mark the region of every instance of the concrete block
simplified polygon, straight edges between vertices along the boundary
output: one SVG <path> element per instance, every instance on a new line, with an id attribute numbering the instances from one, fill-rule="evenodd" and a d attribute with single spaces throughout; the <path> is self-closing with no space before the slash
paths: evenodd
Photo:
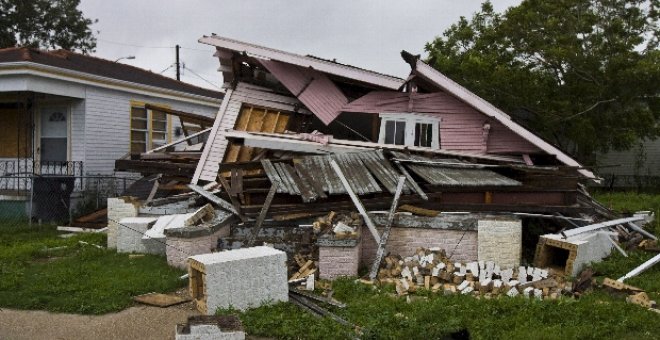
<path id="1" fill-rule="evenodd" d="M 233 307 L 242 310 L 280 301 L 288 301 L 288 286 L 286 260 L 286 253 L 269 247 L 261 246 L 193 256 L 189 258 L 190 290 L 199 311 L 206 314 L 214 314 L 217 309 Z"/>
<path id="2" fill-rule="evenodd" d="M 157 218 L 149 217 L 132 217 L 128 218 L 120 219 L 117 231 L 117 251 L 121 253 L 129 253 L 133 252 L 140 253 L 150 253 L 154 251 L 153 247 L 149 249 L 150 243 L 145 244 L 142 238 L 149 228 L 153 226 L 157 220 Z"/>
<path id="3" fill-rule="evenodd" d="M 108 228 L 107 237 L 107 244 L 108 248 L 117 248 L 117 241 L 119 226 L 117 222 L 124 218 L 133 217 L 137 217 L 139 205 L 136 198 L 126 196 L 128 197 L 108 198 L 107 203 Z"/>
<path id="4" fill-rule="evenodd" d="M 234 316 L 190 316 L 186 324 L 177 324 L 175 331 L 175 340 L 181 340 L 241 340 L 245 339 L 245 333 L 238 317 Z"/>
<path id="5" fill-rule="evenodd" d="M 478 257 L 479 261 L 491 261 L 498 264 L 502 268 L 512 268 L 520 264 L 522 248 L 522 223 L 520 219 L 512 216 L 513 217 L 504 217 L 480 219 L 477 224 L 478 234 Z M 491 266 L 490 273 L 494 270 Z"/>

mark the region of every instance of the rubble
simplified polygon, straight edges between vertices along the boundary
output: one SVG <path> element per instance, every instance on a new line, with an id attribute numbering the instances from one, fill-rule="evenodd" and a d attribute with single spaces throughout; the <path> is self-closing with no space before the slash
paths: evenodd
<path id="1" fill-rule="evenodd" d="M 529 298 L 542 299 L 556 299 L 563 295 L 573 295 L 573 287 L 564 276 L 545 268 L 529 267 L 503 268 L 491 261 L 477 261 L 465 263 L 451 261 L 443 250 L 419 248 L 413 256 L 403 257 L 396 255 L 390 255 L 385 258 L 378 274 L 378 281 L 382 284 L 394 284 L 398 295 L 406 295 L 421 289 L 429 290 L 434 293 L 474 295 L 490 298 L 502 295 L 515 296 L 521 295 Z"/>
<path id="2" fill-rule="evenodd" d="M 233 340 L 243 340 L 246 338 L 241 321 L 236 315 L 220 316 L 213 316 L 198 315 L 189 317 L 186 323 L 176 325 L 175 330 L 175 340 L 210 340 L 214 339 Z"/>

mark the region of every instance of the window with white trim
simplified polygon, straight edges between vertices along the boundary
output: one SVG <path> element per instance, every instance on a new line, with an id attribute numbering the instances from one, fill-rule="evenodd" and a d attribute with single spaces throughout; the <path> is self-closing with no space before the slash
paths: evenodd
<path id="1" fill-rule="evenodd" d="M 131 153 L 142 153 L 160 146 L 167 144 L 169 139 L 168 118 L 167 114 L 157 111 L 147 110 L 143 107 L 132 106 L 131 109 Z"/>
<path id="2" fill-rule="evenodd" d="M 440 118 L 431 116 L 413 113 L 388 113 L 386 114 L 380 114 L 381 121 L 379 139 L 379 143 L 433 148 L 440 149 L 439 139 L 439 126 Z"/>

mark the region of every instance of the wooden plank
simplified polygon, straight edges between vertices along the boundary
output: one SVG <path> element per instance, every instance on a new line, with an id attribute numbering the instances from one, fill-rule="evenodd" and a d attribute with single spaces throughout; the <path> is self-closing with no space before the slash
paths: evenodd
<path id="1" fill-rule="evenodd" d="M 174 295 L 158 293 L 148 293 L 132 297 L 134 301 L 145 304 L 160 307 L 167 307 L 178 304 L 190 301 L 191 299 L 184 298 Z"/>
<path id="2" fill-rule="evenodd" d="M 413 213 L 413 214 L 423 216 L 434 217 L 439 216 L 440 212 L 436 210 L 427 209 L 415 206 L 409 204 L 405 204 L 401 206 L 400 205 L 399 210 L 400 210 Z"/>
<path id="3" fill-rule="evenodd" d="M 618 279 L 617 280 L 617 281 L 622 282 L 627 279 L 635 276 L 650 268 L 659 262 L 660 262 L 660 254 L 659 254 L 645 262 L 641 265 L 637 267 L 622 277 Z"/>
<path id="4" fill-rule="evenodd" d="M 232 190 L 225 178 L 220 175 L 217 177 L 218 181 L 228 194 L 229 195 L 232 206 L 233 206 L 242 222 L 246 222 L 246 217 L 242 214 L 241 209 L 241 205 L 236 196 L 236 195 L 232 194 Z"/>
<path id="5" fill-rule="evenodd" d="M 160 184 L 158 179 L 156 179 L 148 196 L 144 204 L 145 206 L 149 204 L 152 201 L 156 194 L 158 190 Z"/>
<path id="6" fill-rule="evenodd" d="M 91 213 L 80 217 L 75 220 L 76 222 L 83 223 L 92 222 L 97 220 L 103 217 L 107 217 L 107 208 L 104 208 Z"/>
<path id="7" fill-rule="evenodd" d="M 415 192 L 424 200 L 428 200 L 428 197 L 421 188 L 414 180 L 410 174 L 408 172 L 403 165 L 398 162 L 395 162 L 399 170 L 406 178 L 412 187 Z"/>
<path id="8" fill-rule="evenodd" d="M 237 215 L 240 215 L 238 211 L 228 202 L 215 195 L 212 193 L 205 190 L 201 187 L 193 184 L 189 184 L 188 187 L 213 203 L 224 209 L 233 213 Z"/>
<path id="9" fill-rule="evenodd" d="M 384 230 L 381 237 L 378 247 L 375 260 L 372 264 L 370 275 L 370 280 L 375 280 L 384 254 L 386 244 L 389 237 L 390 232 L 394 219 L 395 214 L 402 191 L 406 180 L 405 176 L 400 176 L 397 185 L 393 201 L 388 214 L 387 224 L 384 226 Z"/>
<path id="10" fill-rule="evenodd" d="M 120 171 L 124 171 L 137 172 L 145 174 L 161 174 L 171 176 L 180 176 L 189 178 L 193 176 L 197 164 L 177 163 L 160 162 L 152 161 L 130 160 L 118 159 L 120 160 L 115 160 L 115 170 Z"/>
<path id="11" fill-rule="evenodd" d="M 331 166 L 341 181 L 345 189 L 351 198 L 354 204 L 363 218 L 376 243 L 380 243 L 380 237 L 376 228 L 364 207 L 357 196 L 351 188 L 349 183 L 338 164 L 333 158 L 329 160 Z"/>
<path id="12" fill-rule="evenodd" d="M 259 231 L 264 221 L 269 208 L 272 203 L 275 194 L 276 194 L 279 184 L 278 182 L 274 182 L 271 187 L 258 217 L 252 229 L 252 233 L 249 240 L 247 241 L 248 246 L 252 246 L 255 241 Z"/>
<path id="13" fill-rule="evenodd" d="M 209 130 L 212 130 L 210 128 L 198 132 L 181 139 L 178 140 L 153 149 L 147 151 L 146 153 L 149 154 L 167 149 L 168 148 L 174 146 L 183 142 L 189 141 L 191 139 L 211 131 Z"/>
<path id="14" fill-rule="evenodd" d="M 204 122 L 208 124 L 213 124 L 215 119 L 214 118 L 182 111 L 176 110 L 171 109 L 155 105 L 149 104 L 145 104 L 145 109 L 149 110 L 162 112 L 180 117 L 187 118 L 191 120 L 199 121 L 200 122 Z"/>

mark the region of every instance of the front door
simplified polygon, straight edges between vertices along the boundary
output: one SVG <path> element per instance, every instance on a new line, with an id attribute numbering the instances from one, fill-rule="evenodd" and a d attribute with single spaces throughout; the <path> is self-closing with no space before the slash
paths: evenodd
<path id="1" fill-rule="evenodd" d="M 66 107 L 49 107 L 41 109 L 40 126 L 40 160 L 43 165 L 48 163 L 55 164 L 62 162 L 66 162 L 68 158 L 68 111 Z"/>

